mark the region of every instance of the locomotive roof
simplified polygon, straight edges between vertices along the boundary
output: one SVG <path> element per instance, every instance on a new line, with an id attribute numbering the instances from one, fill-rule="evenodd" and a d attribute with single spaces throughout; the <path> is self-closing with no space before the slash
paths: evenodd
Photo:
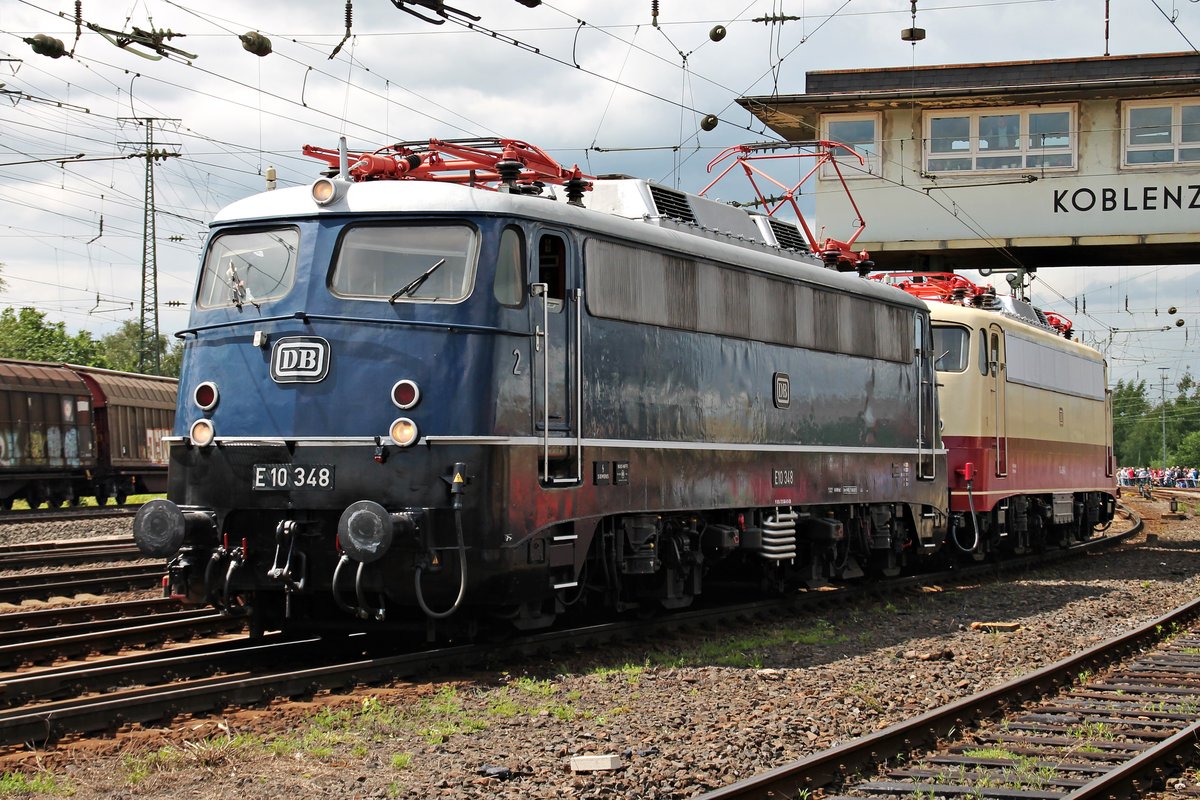
<path id="1" fill-rule="evenodd" d="M 999 321 L 1009 323 L 1007 330 L 1016 331 L 1039 342 L 1049 345 L 1057 349 L 1071 352 L 1094 361 L 1103 361 L 1103 354 L 1094 348 L 1075 340 L 1065 339 L 1049 326 L 1032 322 L 1019 315 L 988 309 L 930 300 L 925 300 L 934 322 L 947 322 L 960 324 L 973 328 L 984 327 L 990 323 Z"/>
<path id="2" fill-rule="evenodd" d="M 826 268 L 817 258 L 798 248 L 781 247 L 778 242 L 789 237 L 789 229 L 780 227 L 781 221 L 640 179 L 621 178 L 595 180 L 593 191 L 584 194 L 583 207 L 570 204 L 559 194 L 536 196 L 481 190 L 458 184 L 423 181 L 374 181 L 341 183 L 338 199 L 323 206 L 316 203 L 308 186 L 264 192 L 236 201 L 222 209 L 213 219 L 213 227 L 234 223 L 349 215 L 440 214 L 514 216 L 588 230 L 689 255 L 735 264 L 898 304 L 922 308 L 923 304 L 899 289 Z"/>

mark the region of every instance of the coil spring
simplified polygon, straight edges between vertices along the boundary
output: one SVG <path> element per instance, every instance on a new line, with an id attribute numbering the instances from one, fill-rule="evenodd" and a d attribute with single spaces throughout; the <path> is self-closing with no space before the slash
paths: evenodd
<path id="1" fill-rule="evenodd" d="M 792 509 L 787 510 L 777 509 L 772 517 L 764 520 L 762 524 L 763 529 L 761 557 L 768 560 L 777 561 L 793 559 L 797 556 L 796 539 L 796 521 L 799 515 Z"/>

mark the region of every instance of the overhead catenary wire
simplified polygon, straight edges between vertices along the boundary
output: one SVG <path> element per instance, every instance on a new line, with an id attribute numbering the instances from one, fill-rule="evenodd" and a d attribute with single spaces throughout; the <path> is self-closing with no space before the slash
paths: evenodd
<path id="1" fill-rule="evenodd" d="M 228 196 L 225 187 L 231 187 L 233 192 L 239 191 L 236 187 L 244 187 L 242 191 L 252 186 L 257 189 L 260 185 L 256 179 L 252 185 L 250 178 L 258 178 L 260 164 L 261 144 L 257 147 L 248 141 L 245 146 L 236 149 L 236 156 L 247 160 L 245 171 L 240 175 L 247 180 L 239 180 L 239 175 L 227 170 L 221 162 L 224 158 L 206 158 L 196 153 L 189 156 L 178 165 L 178 169 L 171 169 L 172 181 L 178 180 L 180 195 L 176 197 L 170 197 L 170 201 L 173 206 L 189 195 L 183 193 L 189 191 L 189 183 L 193 186 L 192 191 L 198 190 L 195 196 L 207 198 L 202 202 L 193 202 L 188 205 L 209 209 L 214 208 L 222 202 L 221 194 Z M 963 206 L 961 202 L 955 206 L 949 198 L 952 194 L 942 198 L 942 205 L 940 213 L 952 213 L 952 209 L 956 208 L 963 215 L 959 217 L 964 223 L 973 223 L 974 231 L 982 231 L 986 226 L 987 216 L 979 213 L 976 208 Z M 415 36 L 438 35 L 442 36 L 451 35 L 473 35 L 470 31 L 461 30 L 457 31 L 447 30 L 443 32 L 421 30 L 415 33 L 391 31 L 365 31 L 360 29 L 355 32 L 359 37 L 395 35 Z M 354 64 L 359 65 L 353 68 L 356 83 L 368 82 L 372 79 L 366 77 L 369 72 L 361 57 L 361 52 L 352 53 Z M 144 95 L 137 100 L 139 107 L 150 97 L 142 92 L 148 81 L 157 79 L 151 77 L 149 69 L 143 69 L 143 75 L 137 81 L 138 91 Z M 262 102 L 261 86 L 255 86 L 255 93 L 247 104 L 257 114 Z M 398 107 L 389 101 L 395 99 L 391 87 L 379 90 L 385 108 L 391 109 Z M 282 154 L 271 158 L 290 158 L 289 163 L 297 165 L 309 163 L 296 154 Z M 309 118 L 307 113 L 285 114 L 286 117 L 302 119 L 308 124 Z M 188 145 L 190 146 L 204 140 L 204 131 L 198 131 L 195 139 L 189 140 Z M 860 17 L 866 15 L 857 13 L 851 8 L 842 12 L 843 17 Z M 114 210 L 113 224 L 114 230 L 121 225 L 119 218 L 119 211 Z M 338 85 L 348 92 L 350 91 L 344 75 L 338 81 Z M 699 82 L 705 82 L 706 78 L 699 72 L 693 70 L 692 75 Z M 189 31 L 189 35 L 200 36 L 217 36 L 220 34 L 201 32 L 193 33 Z M 671 38 L 675 41 L 684 41 L 675 35 L 676 30 L 684 30 L 681 28 L 671 28 Z M 247 126 L 245 131 L 248 140 L 254 138 L 252 126 Z M 980 7 L 984 5 L 1017 5 L 1019 4 L 965 4 L 964 7 Z M 120 79 L 114 80 L 106 78 L 113 87 L 123 86 Z M 680 174 L 684 161 L 678 166 L 672 166 L 672 174 Z M 605 31 L 617 31 L 623 29 L 619 26 L 603 26 Z M 214 184 L 216 190 L 203 188 L 203 184 L 210 181 Z M 185 212 L 186 215 L 202 218 L 209 214 L 203 213 L 198 214 Z M 467 129 L 474 133 L 482 129 L 467 124 Z M 89 66 L 89 70 L 95 72 L 91 67 L 101 70 L 106 69 L 93 64 Z M 110 70 L 124 69 L 115 64 L 110 64 Z M 78 126 L 72 125 L 72 135 L 78 134 Z M 325 45 L 321 58 L 328 54 L 328 45 Z M 385 131 L 391 131 L 391 125 L 385 123 L 383 127 Z M 678 103 L 677 106 L 688 105 L 695 106 L 699 103 Z M 662 149 L 669 149 L 678 145 L 661 145 Z M 67 178 L 67 188 L 71 189 L 72 179 Z M 625 26 L 624 30 L 635 30 L 635 26 Z M 191 81 L 180 81 L 184 86 L 190 85 Z M 78 99 L 74 89 L 72 89 L 71 96 Z M 53 130 L 63 131 L 65 127 L 59 126 Z M 228 139 L 228 136 L 217 136 L 216 139 Z M 516 29 L 504 28 L 509 34 Z M 945 9 L 929 9 L 940 13 Z M 80 51 L 86 53 L 87 47 L 81 47 Z M 341 57 L 346 58 L 349 52 L 345 51 Z M 811 36 L 812 30 L 806 30 L 807 35 Z M 112 98 L 108 97 L 108 103 L 112 104 Z M 252 86 L 256 81 L 248 81 Z M 585 144 L 579 149 L 587 149 Z M 547 30 L 543 27 L 535 30 Z M 194 180 L 197 176 L 201 176 L 199 180 Z M 293 55 L 297 48 L 292 48 Z M 220 98 L 223 102 L 228 98 Z M 101 180 L 97 185 L 105 183 Z M 875 13 L 889 13 L 887 12 L 871 12 Z M 698 24 L 693 19 L 692 24 Z M 569 27 L 574 31 L 574 25 Z M 189 234 L 195 233 L 189 229 Z M 978 225 L 981 220 L 984 224 Z M 381 113 L 380 118 L 385 118 Z M 264 62 L 256 62 L 260 65 Z M 297 62 L 302 63 L 303 59 Z"/>

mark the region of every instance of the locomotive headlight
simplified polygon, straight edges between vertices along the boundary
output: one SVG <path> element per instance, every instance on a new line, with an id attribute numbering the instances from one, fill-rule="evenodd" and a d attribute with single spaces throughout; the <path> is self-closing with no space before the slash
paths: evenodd
<path id="1" fill-rule="evenodd" d="M 313 183 L 311 189 L 311 194 L 315 202 L 319 205 L 324 206 L 332 203 L 339 199 L 342 191 L 337 182 L 329 178 L 322 177 Z"/>
<path id="2" fill-rule="evenodd" d="M 390 438 L 399 446 L 409 446 L 418 440 L 418 430 L 416 425 L 412 420 L 405 417 L 402 417 L 395 420 L 391 425 L 389 431 Z"/>
<path id="3" fill-rule="evenodd" d="M 412 408 L 420 401 L 420 391 L 418 385 L 412 380 L 404 379 L 399 381 L 392 387 L 391 394 L 392 402 L 399 408 L 405 410 Z"/>
<path id="4" fill-rule="evenodd" d="M 211 421 L 207 419 L 199 419 L 191 426 L 190 435 L 192 442 L 197 445 L 203 447 L 211 444 L 215 436 L 215 430 Z"/>
<path id="5" fill-rule="evenodd" d="M 219 393 L 215 384 L 211 382 L 207 381 L 197 386 L 193 394 L 193 398 L 196 405 L 203 411 L 210 411 L 216 406 L 219 400 Z"/>

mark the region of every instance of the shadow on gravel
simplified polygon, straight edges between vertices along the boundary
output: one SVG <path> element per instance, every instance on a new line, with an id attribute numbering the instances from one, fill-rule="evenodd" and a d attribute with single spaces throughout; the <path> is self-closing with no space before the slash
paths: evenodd
<path id="1" fill-rule="evenodd" d="M 817 667 L 841 660 L 885 652 L 889 662 L 954 660 L 954 642 L 945 650 L 923 650 L 922 639 L 958 637 L 968 651 L 994 649 L 998 655 L 1013 649 L 1037 648 L 1042 639 L 1065 634 L 1100 640 L 1158 616 L 1200 594 L 1200 522 L 1194 519 L 1183 522 L 1154 522 L 1151 543 L 1139 536 L 1132 545 L 976 583 L 951 586 L 929 586 L 901 595 L 866 600 L 780 619 L 676 636 L 646 644 L 610 647 L 600 658 L 562 660 L 546 667 L 545 675 L 598 670 L 633 665 L 648 667 L 732 667 L 777 670 Z M 987 633 L 971 629 L 974 622 L 1015 622 L 1022 628 L 1016 633 Z M 1056 652 L 1033 655 L 1033 661 L 1053 661 L 1060 655 Z M 1181 587 L 1187 582 L 1197 583 L 1190 591 Z M 880 669 L 894 668 L 885 662 Z"/>

